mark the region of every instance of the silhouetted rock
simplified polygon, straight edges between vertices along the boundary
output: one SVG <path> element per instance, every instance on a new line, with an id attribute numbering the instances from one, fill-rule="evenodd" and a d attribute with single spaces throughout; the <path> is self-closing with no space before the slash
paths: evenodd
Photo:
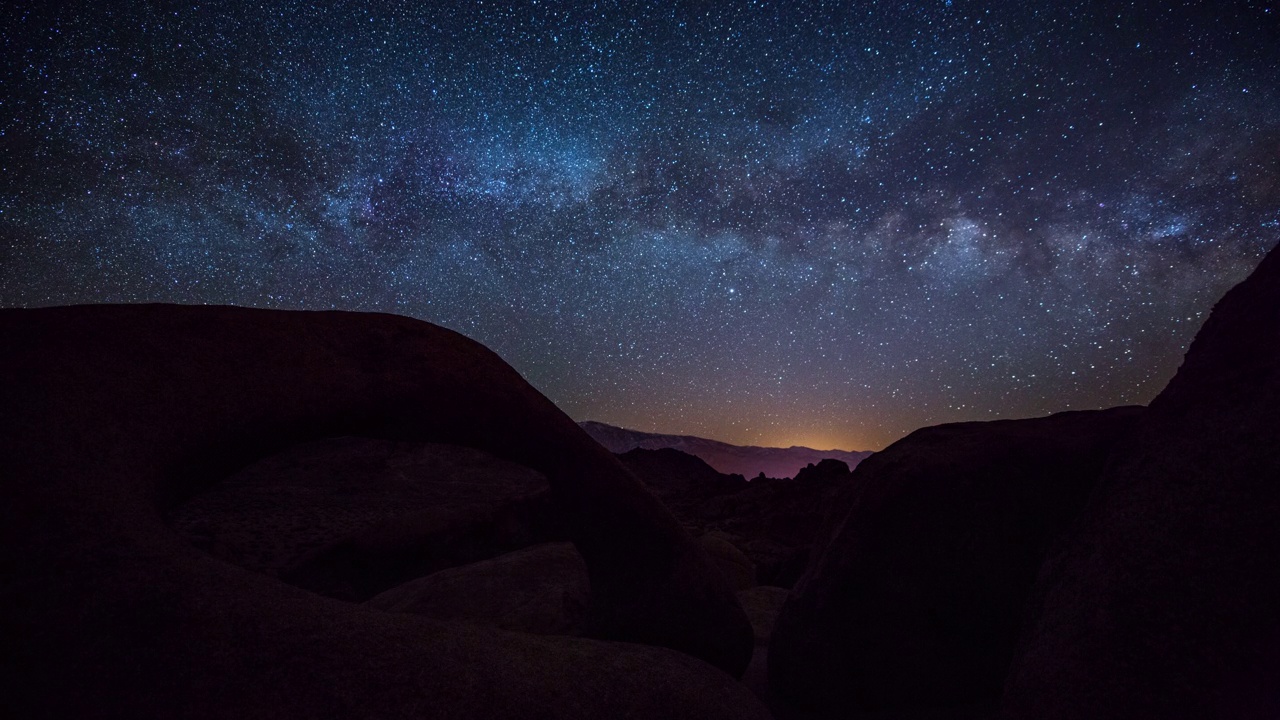
<path id="1" fill-rule="evenodd" d="M 741 475 L 724 475 L 696 456 L 672 448 L 654 449 L 642 449 L 638 448 L 619 454 L 619 460 L 648 487 L 665 500 L 669 498 L 678 502 L 682 500 L 702 500 L 712 496 L 737 492 L 747 487 L 747 482 Z"/>
<path id="2" fill-rule="evenodd" d="M 387 611 L 412 613 L 445 620 L 456 619 L 511 630 L 553 635 L 580 635 L 585 632 L 590 595 L 590 588 L 586 565 L 572 543 L 551 543 L 534 546 L 476 563 L 441 571 L 390 589 L 369 600 L 367 606 Z"/>
<path id="3" fill-rule="evenodd" d="M 592 633 L 681 649 L 738 673 L 751 658 L 751 629 L 729 585 L 674 519 L 618 462 L 493 353 L 456 333 L 406 318 L 355 313 L 271 311 L 221 307 L 101 306 L 0 311 L 0 446 L 3 591 L 0 595 L 0 630 L 8 663 L 5 708 L 20 717 L 399 717 L 422 711 L 440 717 L 527 717 L 531 708 L 566 717 L 761 715 L 760 707 L 725 675 L 698 660 L 660 648 L 503 632 L 370 609 L 329 599 L 215 559 L 194 547 L 164 521 L 167 511 L 254 460 L 307 440 L 352 434 L 474 447 L 541 472 L 592 577 Z"/>
<path id="4" fill-rule="evenodd" d="M 800 469 L 795 475 L 794 480 L 798 482 L 820 482 L 824 480 L 844 480 L 851 472 L 848 464 L 838 459 L 828 458 L 820 461 L 816 464 L 811 463 Z"/>
<path id="5" fill-rule="evenodd" d="M 807 464 L 814 464 L 826 458 L 838 459 L 853 467 L 872 453 L 868 451 L 821 450 L 797 446 L 781 448 L 736 445 L 694 436 L 650 433 L 626 429 L 594 421 L 585 421 L 578 424 L 598 442 L 612 452 L 622 454 L 637 448 L 653 450 L 671 448 L 699 457 L 718 472 L 746 477 L 754 477 L 762 473 L 769 477 L 792 477 Z"/>
<path id="6" fill-rule="evenodd" d="M 1081 524 L 1044 567 L 1030 615 L 1032 619 L 1007 684 L 1002 716 L 1009 719 L 1109 718 L 1280 718 L 1280 335 L 1280 250 L 1272 250 L 1251 277 L 1225 295 L 1195 338 L 1177 375 L 1151 404 L 1132 441 L 1117 449 Z"/>
<path id="7" fill-rule="evenodd" d="M 751 560 L 722 533 L 712 531 L 698 537 L 698 541 L 733 587 L 739 591 L 755 586 L 755 568 Z"/>
<path id="8" fill-rule="evenodd" d="M 744 491 L 728 496 L 714 498 L 707 502 L 707 512 L 723 517 L 716 527 L 741 539 L 738 544 L 757 566 L 757 579 L 760 584 L 784 587 L 792 587 L 808 565 L 823 519 L 843 492 L 847 491 L 854 479 L 846 464 L 837 460 L 826 460 L 801 470 L 795 478 L 753 480 Z"/>
<path id="9" fill-rule="evenodd" d="M 784 606 L 774 630 L 767 663 L 771 686 L 796 704 L 837 712 L 969 704 L 997 697 L 1016 642 L 1023 605 L 1049 543 L 1079 515 L 1113 445 L 1123 441 L 1142 409 L 1119 408 L 1105 411 L 1064 413 L 1040 419 L 950 424 L 919 430 L 864 461 L 853 473 L 846 517 Z"/>
<path id="10" fill-rule="evenodd" d="M 815 532 L 842 488 L 847 485 L 851 477 L 846 463 L 836 460 L 827 460 L 802 468 L 796 480 L 760 477 L 747 483 L 741 476 L 720 474 L 701 460 L 678 450 L 668 448 L 657 450 L 634 449 L 618 458 L 655 492 L 678 519 L 697 534 L 715 531 L 742 551 L 756 567 L 756 580 L 762 584 L 788 587 L 799 578 L 807 564 Z"/>
<path id="11" fill-rule="evenodd" d="M 174 510 L 173 524 L 201 547 L 226 560 L 338 599 L 364 600 L 388 588 L 449 567 L 471 563 L 537 543 L 566 537 L 550 495 L 549 485 L 542 474 L 475 449 L 458 446 L 346 437 L 303 444 L 256 462 Z"/>

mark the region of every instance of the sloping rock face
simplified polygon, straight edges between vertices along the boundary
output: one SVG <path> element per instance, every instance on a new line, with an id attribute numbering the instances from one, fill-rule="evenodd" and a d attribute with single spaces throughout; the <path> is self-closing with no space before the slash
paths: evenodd
<path id="1" fill-rule="evenodd" d="M 1280 251 L 1273 249 L 1251 276 L 1219 302 L 1193 342 L 1177 375 L 1152 403 L 1132 442 L 1117 449 L 1079 531 L 1044 566 L 1030 625 L 1009 678 L 1003 706 L 1004 718 L 1280 718 L 1280 473 Z"/>
<path id="2" fill-rule="evenodd" d="M 717 471 L 699 457 L 672 448 L 650 449 L 637 448 L 618 455 L 620 461 L 660 497 L 679 503 L 683 501 L 700 501 L 715 496 L 737 492 L 747 487 L 747 481 L 740 475 L 726 475 Z"/>
<path id="3" fill-rule="evenodd" d="M 393 612 L 405 612 L 441 619 L 455 619 L 511 630 L 551 635 L 580 635 L 585 632 L 590 595 L 590 588 L 586 565 L 572 543 L 548 543 L 527 548 L 481 562 L 441 571 L 390 589 L 369 600 L 366 606 Z"/>
<path id="4" fill-rule="evenodd" d="M 450 567 L 472 563 L 527 546 L 567 537 L 543 474 L 475 449 L 451 445 L 346 437 L 300 444 L 249 466 L 173 510 L 173 524 L 196 544 L 222 559 L 337 599 L 361 601 L 399 584 Z"/>
<path id="5" fill-rule="evenodd" d="M 5 706 L 26 717 L 397 717 L 417 713 L 439 717 L 527 717 L 533 707 L 550 716 L 762 716 L 757 703 L 712 666 L 668 650 L 569 638 L 538 638 L 364 609 L 301 590 L 222 562 L 195 548 L 165 522 L 166 511 L 253 460 L 309 439 L 358 435 L 476 447 L 544 474 L 569 533 L 588 565 L 592 584 L 591 628 L 594 635 L 670 646 L 739 674 L 751 656 L 750 625 L 723 577 L 665 509 L 608 453 L 487 349 L 450 331 L 406 318 L 354 313 L 302 313 L 218 307 L 102 306 L 0 311 L 0 465 L 6 469 L 0 496 L 1 637 L 13 672 L 5 673 Z"/>
<path id="6" fill-rule="evenodd" d="M 1065 413 L 1038 419 L 952 424 L 921 429 L 862 462 L 854 472 L 848 512 L 829 543 L 787 600 L 774 629 L 768 657 L 770 686 L 796 705 L 835 712 L 973 704 L 997 698 L 1017 639 L 1023 606 L 1050 543 L 1079 515 L 1111 449 L 1128 434 L 1142 409 L 1120 408 L 1105 411 Z"/>
<path id="7" fill-rule="evenodd" d="M 737 592 L 756 586 L 756 568 L 748 557 L 722 533 L 713 531 L 699 536 L 697 540 Z"/>

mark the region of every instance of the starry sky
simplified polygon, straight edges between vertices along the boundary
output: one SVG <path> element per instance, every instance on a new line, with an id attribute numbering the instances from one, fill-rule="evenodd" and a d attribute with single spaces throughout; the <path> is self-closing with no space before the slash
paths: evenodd
<path id="1" fill-rule="evenodd" d="M 451 327 L 490 346 L 574 418 L 741 443 L 875 450 L 921 425 L 1148 402 L 1166 383 L 1216 298 L 1251 270 L 1280 237 L 1280 3 L 666 2 L 233 2 L 37 3 L 0 10 L 0 306 L 157 301 L 396 312 Z"/>

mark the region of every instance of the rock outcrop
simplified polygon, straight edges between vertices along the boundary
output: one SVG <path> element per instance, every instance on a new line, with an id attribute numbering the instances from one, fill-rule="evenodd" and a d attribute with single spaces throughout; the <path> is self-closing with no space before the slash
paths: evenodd
<path id="1" fill-rule="evenodd" d="M 480 562 L 440 571 L 385 591 L 364 603 L 369 607 L 394 612 L 406 612 L 439 619 L 460 620 L 503 629 L 550 635 L 582 635 L 587 629 L 590 588 L 586 565 L 572 543 L 549 543 L 530 547 Z"/>
<path id="2" fill-rule="evenodd" d="M 756 585 L 756 569 L 750 559 L 722 533 L 712 531 L 697 537 L 698 541 L 736 591 L 746 590 Z"/>
<path id="3" fill-rule="evenodd" d="M 248 463 L 303 441 L 350 434 L 475 447 L 544 474 L 566 528 L 589 568 L 592 587 L 591 632 L 596 636 L 671 647 L 739 674 L 751 657 L 751 629 L 728 584 L 667 511 L 609 454 L 491 352 L 458 334 L 415 320 L 384 315 L 151 305 L 0 310 L 0 407 L 2 593 L 0 631 L 11 668 L 3 689 L 7 707 L 23 717 L 393 717 L 416 712 L 438 717 L 527 717 L 531 707 L 562 717 L 651 716 L 761 717 L 762 709 L 726 675 L 693 657 L 655 647 L 508 633 L 368 609 L 317 595 L 223 562 L 197 549 L 165 522 L 165 513 Z"/>
<path id="4" fill-rule="evenodd" d="M 1110 718 L 1280 718 L 1280 405 L 1280 250 L 1272 250 L 1251 276 L 1224 296 L 1196 337 L 1175 377 L 1151 404 L 1132 441 L 1118 447 L 1079 528 L 1045 564 L 1029 616 L 1031 620 L 1008 681 L 1001 716 L 1009 719 Z"/>
<path id="5" fill-rule="evenodd" d="M 700 459 L 677 450 L 667 448 L 656 450 L 635 449 L 620 455 L 619 459 L 660 498 L 679 520 L 695 534 L 715 532 L 744 552 L 755 567 L 756 582 L 766 585 L 789 587 L 798 579 L 808 562 L 815 531 L 851 477 L 848 467 L 844 462 L 829 459 L 802 468 L 795 479 L 759 477 L 748 482 L 739 475 L 721 475 Z"/>
<path id="6" fill-rule="evenodd" d="M 619 460 L 648 487 L 665 501 L 678 505 L 700 502 L 715 496 L 734 493 L 747 488 L 747 480 L 740 475 L 728 475 L 718 472 L 704 461 L 696 456 L 672 448 L 650 449 L 638 448 L 619 454 Z"/>
<path id="7" fill-rule="evenodd" d="M 784 605 L 773 632 L 768 661 L 770 684 L 779 694 L 799 706 L 840 713 L 989 702 L 997 698 L 1017 640 L 1023 605 L 1047 548 L 1079 515 L 1113 446 L 1123 442 L 1142 410 L 1135 407 L 1104 411 L 1063 413 L 1046 418 L 943 425 L 919 430 L 859 464 L 845 493 L 848 511 L 828 543 Z"/>
<path id="8" fill-rule="evenodd" d="M 173 510 L 173 524 L 196 545 L 225 560 L 334 598 L 360 601 L 408 581 L 443 569 L 473 563 L 534 544 L 565 538 L 565 532 L 551 497 L 547 479 L 540 473 L 475 449 L 451 445 L 346 437 L 304 443 L 250 465 Z"/>

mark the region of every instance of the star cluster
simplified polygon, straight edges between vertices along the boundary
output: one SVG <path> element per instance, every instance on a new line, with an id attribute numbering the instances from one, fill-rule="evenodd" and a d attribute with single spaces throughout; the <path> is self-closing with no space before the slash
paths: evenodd
<path id="1" fill-rule="evenodd" d="M 4 11 L 0 154 L 0 305 L 160 301 L 397 312 L 452 327 L 492 347 L 573 417 L 742 443 L 876 449 L 921 425 L 1147 402 L 1167 381 L 1217 296 L 1245 276 L 1280 235 L 1280 7 L 1264 3 L 692 2 L 301 3 L 269 2 L 44 4 Z"/>

